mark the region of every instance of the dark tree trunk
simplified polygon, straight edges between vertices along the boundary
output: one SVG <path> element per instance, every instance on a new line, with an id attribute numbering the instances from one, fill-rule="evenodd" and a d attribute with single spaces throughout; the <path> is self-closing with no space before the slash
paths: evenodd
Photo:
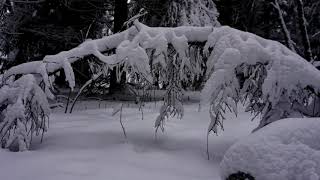
<path id="1" fill-rule="evenodd" d="M 271 32 L 273 27 L 272 26 L 272 22 L 273 24 L 271 15 L 272 9 L 272 5 L 270 3 L 266 3 L 264 4 L 266 8 L 264 9 L 263 14 L 262 20 L 263 22 L 264 27 L 263 32 L 264 32 L 263 37 L 267 39 L 270 39 L 271 37 Z"/>
<path id="2" fill-rule="evenodd" d="M 125 21 L 127 21 L 128 15 L 128 11 L 127 0 L 115 0 L 114 15 L 114 31 L 115 33 L 120 32 Z"/>
<path id="3" fill-rule="evenodd" d="M 311 48 L 309 39 L 307 30 L 307 26 L 305 17 L 303 1 L 301 0 L 297 0 L 298 18 L 299 25 L 302 41 L 304 48 L 304 54 L 305 58 L 309 61 L 313 61 L 313 57 Z"/>
<path id="4" fill-rule="evenodd" d="M 114 33 L 121 32 L 119 31 L 123 30 L 123 25 L 125 21 L 126 23 L 128 16 L 128 11 L 127 0 L 115 0 L 114 17 Z M 123 89 L 126 79 L 126 74 L 124 73 L 122 74 L 120 82 L 117 82 L 116 71 L 115 67 L 111 72 L 110 79 L 110 83 L 109 94 L 113 94 L 117 91 L 121 91 Z"/>
<path id="5" fill-rule="evenodd" d="M 287 46 L 288 47 L 294 52 L 296 52 L 293 42 L 291 38 L 291 36 L 286 24 L 285 20 L 284 19 L 282 11 L 280 7 L 279 2 L 280 1 L 276 0 L 272 4 L 277 11 L 279 20 L 280 21 L 281 29 L 284 35 L 284 36 Z"/>

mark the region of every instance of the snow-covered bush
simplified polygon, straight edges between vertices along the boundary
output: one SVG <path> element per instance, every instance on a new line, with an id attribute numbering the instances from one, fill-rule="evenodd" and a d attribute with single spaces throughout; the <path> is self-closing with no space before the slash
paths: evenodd
<path id="1" fill-rule="evenodd" d="M 222 179 L 227 179 L 231 174 L 235 174 L 239 172 L 252 175 L 255 179 L 260 180 L 315 180 L 320 178 L 320 144 L 319 140 L 320 132 L 320 118 L 294 118 L 292 119 L 285 119 L 273 123 L 264 127 L 245 138 L 239 141 L 228 149 L 220 165 L 221 175 Z"/>
<path id="2" fill-rule="evenodd" d="M 213 27 L 189 27 L 167 28 L 149 28 L 135 20 L 134 26 L 120 33 L 94 40 L 88 40 L 81 44 L 77 47 L 68 51 L 61 52 L 55 55 L 48 55 L 42 61 L 38 61 L 22 64 L 14 67 L 6 71 L 3 75 L 4 79 L 21 74 L 40 74 L 45 84 L 45 93 L 50 92 L 49 88 L 50 84 L 48 74 L 52 73 L 60 69 L 64 69 L 66 75 L 66 79 L 71 89 L 75 87 L 75 78 L 71 63 L 89 55 L 94 55 L 96 59 L 103 63 L 106 68 L 122 67 L 117 74 L 120 80 L 120 78 L 123 71 L 129 74 L 139 74 L 139 77 L 151 83 L 152 77 L 150 66 L 155 67 L 165 75 L 161 78 L 165 81 L 174 83 L 167 86 L 168 95 L 163 109 L 165 109 L 156 122 L 157 129 L 167 115 L 175 115 L 182 116 L 183 112 L 182 104 L 180 101 L 181 93 L 181 81 L 186 80 L 195 79 L 199 73 L 201 59 L 194 58 L 190 58 L 189 51 L 189 43 L 195 42 L 203 44 L 207 39 L 208 35 L 212 32 Z M 115 49 L 115 55 L 109 52 Z M 201 50 L 192 50 L 197 54 Z M 102 73 L 97 72 L 97 76 Z M 169 51 L 171 48 L 172 52 Z"/>
<path id="3" fill-rule="evenodd" d="M 160 127 L 163 131 L 164 120 L 171 116 L 176 116 L 182 119 L 183 113 L 182 96 L 183 90 L 181 82 L 185 81 L 194 81 L 202 72 L 200 66 L 202 59 L 195 57 L 190 57 L 190 51 L 189 42 L 203 42 L 206 40 L 201 37 L 211 31 L 209 26 L 205 28 L 197 27 L 164 28 L 151 28 L 137 22 L 135 24 L 139 31 L 139 32 L 131 42 L 135 46 L 140 45 L 146 51 L 152 48 L 153 52 L 148 57 L 152 67 L 156 67 L 157 71 L 162 75 L 160 79 L 166 84 L 166 94 L 164 98 L 164 103 L 160 110 L 160 113 L 156 120 L 155 124 L 156 132 Z M 194 56 L 200 51 L 195 48 L 191 51 Z M 199 38 L 196 37 L 198 34 Z"/>
<path id="4" fill-rule="evenodd" d="M 49 104 L 47 98 L 47 96 L 39 86 L 34 76 L 29 74 L 30 75 L 25 75 L 14 81 L 11 78 L 4 83 L 0 85 L 0 135 L 2 147 L 7 148 L 16 151 L 20 151 L 29 150 L 31 143 L 33 135 L 43 135 L 43 133 L 47 131 L 48 125 L 48 121 L 50 110 Z"/>
<path id="5" fill-rule="evenodd" d="M 149 27 L 135 20 L 133 26 L 123 32 L 104 37 L 100 39 L 85 41 L 76 48 L 53 55 L 46 56 L 43 60 L 19 65 L 10 69 L 4 73 L 3 78 L 7 78 L 13 75 L 22 74 L 40 74 L 46 86 L 45 90 L 48 94 L 50 85 L 48 75 L 60 69 L 64 69 L 67 81 L 72 90 L 75 85 L 75 78 L 71 64 L 85 56 L 92 55 L 103 64 L 104 69 L 119 67 L 118 78 L 120 79 L 123 70 L 130 74 L 138 74 L 140 79 L 152 83 L 154 73 L 161 74 L 160 80 L 168 83 L 164 105 L 160 111 L 160 116 L 156 119 L 155 127 L 159 128 L 163 124 L 163 120 L 170 115 L 177 115 L 182 118 L 183 112 L 183 107 L 180 100 L 182 92 L 181 81 L 197 80 L 204 73 L 202 67 L 203 60 L 207 60 L 206 75 L 207 81 L 202 93 L 202 101 L 209 104 L 209 109 L 211 120 L 208 133 L 212 131 L 217 132 L 219 127 L 223 128 L 224 113 L 227 108 L 237 114 L 237 102 L 250 102 L 247 109 L 257 116 L 262 114 L 262 119 L 258 128 L 280 119 L 290 117 L 313 116 L 319 116 L 320 98 L 319 94 L 320 86 L 320 73 L 315 67 L 280 43 L 262 38 L 252 34 L 227 27 L 196 27 L 186 26 L 173 28 L 155 27 Z M 95 78 L 105 73 L 97 72 Z"/>
<path id="6" fill-rule="evenodd" d="M 212 131 L 216 133 L 219 127 L 223 128 L 224 113 L 227 108 L 232 112 L 237 113 L 237 108 L 236 106 L 238 102 L 249 103 L 247 107 L 247 111 L 251 111 L 256 116 L 261 115 L 262 119 L 258 127 L 259 128 L 277 120 L 290 117 L 315 116 L 319 115 L 319 103 L 320 81 L 320 72 L 312 65 L 304 59 L 281 44 L 275 41 L 267 40 L 250 33 L 244 32 L 228 27 L 217 28 L 209 35 L 208 40 L 205 46 L 205 50 L 208 55 L 207 69 L 207 76 L 208 80 L 202 92 L 202 102 L 210 105 L 209 109 L 211 121 L 208 132 Z"/>

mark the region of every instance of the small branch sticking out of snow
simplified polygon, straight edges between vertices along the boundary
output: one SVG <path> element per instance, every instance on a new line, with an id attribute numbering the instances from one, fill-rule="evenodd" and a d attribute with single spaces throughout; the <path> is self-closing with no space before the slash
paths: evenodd
<path id="1" fill-rule="evenodd" d="M 127 138 L 126 130 L 125 129 L 124 125 L 122 121 L 122 117 L 123 103 L 120 104 L 116 106 L 114 106 L 112 114 L 112 116 L 117 115 L 115 114 L 120 113 L 119 118 L 120 123 L 123 131 L 124 137 Z"/>

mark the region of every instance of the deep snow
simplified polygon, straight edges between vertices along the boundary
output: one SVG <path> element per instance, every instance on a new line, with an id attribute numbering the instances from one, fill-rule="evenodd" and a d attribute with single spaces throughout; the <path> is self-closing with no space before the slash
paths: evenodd
<path id="1" fill-rule="evenodd" d="M 250 114 L 240 112 L 238 118 L 228 113 L 225 123 L 226 132 L 221 132 L 219 136 L 212 135 L 209 140 L 211 159 L 207 161 L 206 150 L 206 132 L 209 121 L 208 112 L 198 112 L 198 104 L 194 103 L 185 106 L 185 115 L 182 120 L 172 119 L 166 122 L 165 133 L 159 132 L 156 139 L 153 128 L 160 104 L 148 103 L 144 108 L 144 120 L 141 120 L 141 113 L 135 108 L 124 108 L 123 117 L 128 137 L 124 139 L 119 121 L 119 116 L 111 117 L 112 109 L 101 105 L 101 109 L 96 109 L 76 111 L 72 114 L 67 114 L 56 112 L 51 115 L 49 132 L 45 134 L 43 143 L 41 145 L 37 139 L 33 141 L 33 149 L 28 152 L 13 153 L 6 150 L 0 150 L 0 180 L 33 180 L 37 179 L 48 180 L 109 180 L 122 180 L 127 179 L 148 180 L 152 179 L 181 180 L 195 179 L 200 180 L 220 180 L 219 164 L 225 152 L 236 140 L 249 134 L 258 122 L 251 122 Z"/>
<path id="2" fill-rule="evenodd" d="M 273 179 L 282 180 L 319 180 L 320 164 L 320 145 L 319 141 L 320 123 L 320 118 L 292 118 L 290 119 L 284 119 L 270 124 L 264 127 L 247 138 L 245 138 L 232 145 L 226 153 L 220 165 L 222 178 L 225 178 L 232 174 L 240 171 L 251 174 L 253 176 L 258 180 L 269 180 Z"/>

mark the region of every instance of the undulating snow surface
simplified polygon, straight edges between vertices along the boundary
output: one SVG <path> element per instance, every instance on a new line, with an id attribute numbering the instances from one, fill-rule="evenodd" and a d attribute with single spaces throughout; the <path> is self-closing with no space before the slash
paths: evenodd
<path id="1" fill-rule="evenodd" d="M 251 122 L 250 114 L 240 112 L 238 119 L 231 115 L 226 115 L 229 120 L 225 122 L 226 131 L 217 136 L 210 136 L 209 143 L 211 159 L 207 161 L 206 150 L 206 131 L 209 121 L 206 112 L 198 112 L 198 103 L 186 104 L 184 119 L 172 119 L 166 122 L 165 133 L 159 132 L 156 139 L 154 132 L 154 121 L 158 114 L 158 110 L 161 104 L 150 103 L 145 105 L 144 114 L 144 120 L 141 120 L 141 113 L 131 105 L 124 104 L 123 119 L 126 128 L 128 139 L 124 139 L 119 121 L 119 114 L 111 116 L 113 110 L 110 103 L 100 102 L 100 109 L 89 109 L 93 105 L 97 108 L 98 104 L 81 102 L 74 114 L 67 114 L 56 112 L 51 115 L 49 131 L 45 136 L 42 144 L 38 144 L 38 140 L 34 140 L 33 149 L 27 152 L 15 153 L 0 149 L 0 180 L 33 180 L 37 179 L 46 180 L 122 180 L 127 179 L 136 180 L 155 180 L 159 179 L 172 180 L 220 180 L 219 164 L 225 152 L 236 140 L 249 134 L 252 129 L 256 126 L 258 122 Z"/>
<path id="2" fill-rule="evenodd" d="M 254 133 L 233 145 L 226 153 L 221 163 L 221 174 L 222 178 L 225 178 L 232 174 L 240 171 L 251 174 L 258 180 L 319 180 L 320 176 L 320 144 L 319 140 L 320 134 L 320 118 L 297 118 L 295 119 L 286 119 L 275 122 Z"/>

